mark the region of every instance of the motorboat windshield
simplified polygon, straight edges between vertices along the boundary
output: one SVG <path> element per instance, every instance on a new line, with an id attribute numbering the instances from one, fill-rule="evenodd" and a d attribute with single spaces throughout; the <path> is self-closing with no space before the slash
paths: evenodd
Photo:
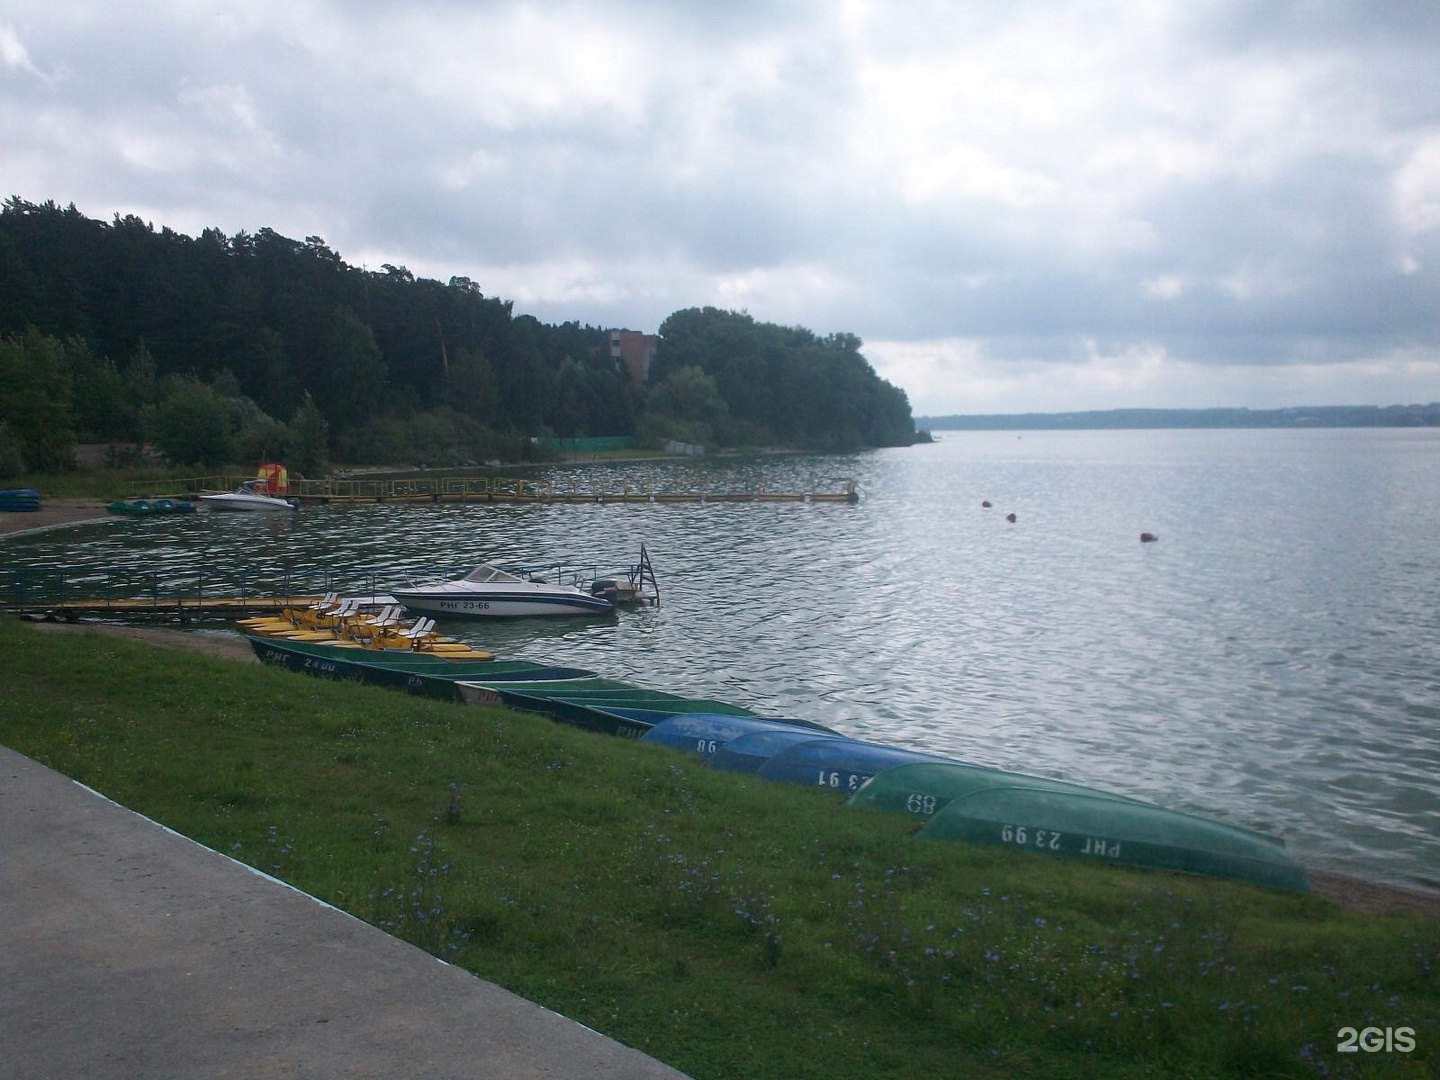
<path id="1" fill-rule="evenodd" d="M 463 581 L 474 583 L 507 582 L 519 582 L 525 579 L 487 564 L 480 566 L 464 576 Z"/>

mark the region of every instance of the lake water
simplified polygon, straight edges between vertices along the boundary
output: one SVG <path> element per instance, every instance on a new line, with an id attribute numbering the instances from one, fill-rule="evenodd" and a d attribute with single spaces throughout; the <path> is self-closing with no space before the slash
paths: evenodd
<path id="1" fill-rule="evenodd" d="M 838 491 L 846 477 L 860 482 L 860 504 L 780 504 L 328 507 L 275 516 L 211 514 L 116 522 L 5 542 L 5 564 L 186 569 L 196 561 L 373 570 L 381 589 L 427 570 L 463 570 L 489 558 L 532 563 L 573 557 L 611 569 L 633 562 L 643 539 L 660 579 L 662 606 L 598 620 L 447 624 L 441 629 L 507 654 L 574 663 L 657 688 L 728 699 L 766 713 L 814 719 L 856 736 L 1109 789 L 1281 836 L 1308 865 L 1387 880 L 1437 882 L 1440 871 L 1440 430 L 941 432 L 938 444 L 856 455 L 567 466 L 547 475 L 581 487 Z"/>

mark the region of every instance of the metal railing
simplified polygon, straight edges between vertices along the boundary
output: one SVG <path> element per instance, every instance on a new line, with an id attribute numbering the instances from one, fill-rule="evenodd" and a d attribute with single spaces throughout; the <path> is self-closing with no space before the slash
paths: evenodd
<path id="1" fill-rule="evenodd" d="M 373 570 L 340 571 L 318 568 L 266 567 L 216 567 L 199 565 L 186 569 L 144 570 L 131 568 L 77 569 L 41 567 L 0 569 L 0 604 L 14 610 L 30 610 L 58 605 L 89 604 L 97 607 L 149 605 L 158 609 L 182 604 L 201 605 L 208 600 L 285 600 L 321 595 L 332 590 L 353 595 L 375 595 L 380 574 Z M 387 583 L 394 577 L 389 571 L 384 575 Z"/>

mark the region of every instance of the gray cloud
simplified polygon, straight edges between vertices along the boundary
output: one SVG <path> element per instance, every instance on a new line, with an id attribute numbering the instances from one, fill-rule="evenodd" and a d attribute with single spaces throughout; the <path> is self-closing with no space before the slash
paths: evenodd
<path id="1" fill-rule="evenodd" d="M 132 212 L 183 231 L 272 228 L 294 237 L 319 234 L 352 263 L 400 262 L 426 277 L 466 276 L 542 319 L 652 328 L 674 309 L 703 304 L 749 309 L 757 318 L 861 335 L 882 372 L 910 391 L 918 411 L 1071 406 L 1070 387 L 1104 385 L 1113 405 L 1181 403 L 1245 404 L 1259 392 L 1242 370 L 1266 368 L 1266 395 L 1293 393 L 1440 394 L 1440 9 L 1427 2 L 1391 4 L 922 3 L 897 20 L 880 6 L 675 3 L 535 4 L 228 3 L 203 7 L 152 0 L 119 10 L 29 5 L 0 19 L 0 127 L 8 195 L 72 202 L 94 218 Z"/>

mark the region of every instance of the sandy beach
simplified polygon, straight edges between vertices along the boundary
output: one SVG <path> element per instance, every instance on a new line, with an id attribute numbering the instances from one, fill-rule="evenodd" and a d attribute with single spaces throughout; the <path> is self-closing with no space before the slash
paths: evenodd
<path id="1" fill-rule="evenodd" d="M 1358 913 L 1419 915 L 1440 919 L 1440 890 L 1403 887 L 1373 882 L 1320 870 L 1310 870 L 1312 893 Z M 181 630 L 74 623 L 41 622 L 32 624 L 36 629 L 49 632 L 69 632 L 84 631 L 115 634 L 165 647 L 181 648 L 244 662 L 256 662 L 253 653 L 243 642 Z M 24 513 L 0 512 L 0 537 L 46 530 L 106 518 L 105 504 L 98 500 L 76 499 L 43 499 L 40 511 Z"/>

